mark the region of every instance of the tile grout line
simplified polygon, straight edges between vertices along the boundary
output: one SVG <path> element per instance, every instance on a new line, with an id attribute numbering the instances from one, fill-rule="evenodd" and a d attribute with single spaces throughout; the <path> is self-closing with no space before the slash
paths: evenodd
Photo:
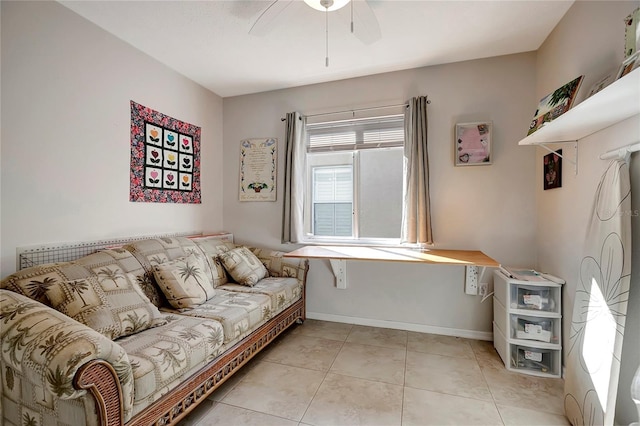
<path id="1" fill-rule="evenodd" d="M 494 371 L 493 360 L 490 353 L 486 351 L 484 345 L 475 345 L 469 340 L 465 339 L 472 356 L 466 359 L 473 359 L 480 370 L 481 376 L 491 399 L 482 399 L 472 396 L 464 396 L 453 393 L 424 389 L 419 387 L 407 386 L 408 368 L 408 341 L 412 340 L 409 332 L 405 332 L 404 345 L 404 366 L 400 407 L 399 426 L 404 424 L 404 417 L 406 390 L 408 388 L 427 391 L 460 398 L 466 398 L 486 403 L 490 401 L 497 412 L 501 425 L 508 425 L 509 413 L 502 413 L 497 404 L 497 392 L 500 388 L 491 388 L 489 378 Z M 376 379 L 345 375 L 332 370 L 343 350 L 347 347 L 346 343 L 369 347 L 373 350 L 395 349 L 384 346 L 374 345 L 358 342 L 347 342 L 351 336 L 358 336 L 357 329 L 352 325 L 343 339 L 329 339 L 325 337 L 300 333 L 301 336 L 330 340 L 339 343 L 334 357 L 328 365 L 327 370 L 310 368 L 306 366 L 298 366 L 324 375 L 296 425 L 301 426 L 305 417 L 318 394 L 320 389 L 326 382 L 329 372 L 336 376 L 351 377 L 356 379 L 374 383 L 393 384 Z M 207 417 L 214 411 L 218 404 L 222 404 L 242 410 L 294 422 L 297 420 L 230 404 L 224 400 L 236 387 L 246 379 L 246 373 L 229 389 L 221 400 L 210 400 L 211 406 L 194 422 L 192 426 L 205 426 Z M 417 355 L 439 356 L 465 359 L 463 357 L 430 352 L 430 350 L 438 350 L 439 346 L 427 345 L 430 347 L 424 351 L 420 350 L 412 350 Z M 276 361 L 269 361 L 261 357 L 247 370 L 252 370 L 257 364 L 266 363 L 290 367 L 294 366 Z M 544 409 L 539 411 L 562 417 L 562 414 Z M 508 408 L 525 409 L 519 405 L 503 404 Z M 279 340 L 273 348 L 281 345 L 283 341 Z M 346 330 L 342 330 L 338 337 Z M 283 333 L 283 337 L 290 336 Z"/>
<path id="2" fill-rule="evenodd" d="M 274 417 L 280 419 L 286 420 L 292 422 L 300 423 L 302 421 L 300 420 L 298 421 L 288 418 L 273 414 L 267 413 L 244 407 L 228 403 L 218 402 L 218 405 L 224 405 L 246 411 L 267 416 Z M 204 420 L 204 418 L 203 418 L 198 421 L 198 423 Z M 192 426 L 198 426 L 200 425 L 196 424 Z"/>
<path id="3" fill-rule="evenodd" d="M 324 376 L 318 387 L 314 393 L 299 421 L 298 422 L 299 425 L 303 420 L 314 400 L 323 384 L 324 384 L 328 375 L 338 356 L 343 348 L 348 336 L 351 332 L 351 329 L 345 338 L 345 339 L 342 343 L 333 360 L 326 372 L 324 372 Z"/>
<path id="4" fill-rule="evenodd" d="M 483 379 L 491 396 L 493 404 L 503 425 L 506 425 L 504 418 L 499 408 L 493 391 L 485 374 L 485 370 L 482 368 L 482 364 L 474 347 L 470 344 L 471 349 L 477 364 L 480 370 Z"/>
<path id="5" fill-rule="evenodd" d="M 206 410 L 204 414 L 200 416 L 200 418 L 195 421 L 192 426 L 199 426 L 204 419 L 209 413 L 213 411 L 213 408 L 219 403 L 216 401 L 211 401 L 211 407 L 207 410 Z M 180 423 L 181 423 L 189 416 L 187 416 L 180 421 Z M 190 414 L 194 412 L 192 410 L 192 412 Z"/>
<path id="6" fill-rule="evenodd" d="M 405 360 L 403 380 L 402 393 L 401 405 L 400 420 L 400 426 L 402 426 L 404 417 L 404 412 L 405 406 L 404 408 L 406 385 L 407 370 L 408 350 L 408 344 L 409 334 L 407 331 L 407 340 L 405 348 Z"/>

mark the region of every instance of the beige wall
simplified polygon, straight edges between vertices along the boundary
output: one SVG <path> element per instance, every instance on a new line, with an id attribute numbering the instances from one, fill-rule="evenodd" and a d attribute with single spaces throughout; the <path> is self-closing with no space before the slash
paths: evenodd
<path id="1" fill-rule="evenodd" d="M 542 192 L 541 150 L 516 145 L 525 133 L 538 98 L 580 74 L 585 74 L 584 89 L 622 61 L 623 40 L 622 20 L 639 2 L 577 2 L 537 52 L 397 72 L 259 94 L 222 99 L 176 73 L 56 3 L 0 2 L 2 40 L 0 181 L 1 197 L 1 277 L 15 270 L 15 246 L 149 233 L 228 229 L 241 241 L 288 249 L 293 247 L 280 245 L 282 193 L 274 203 L 242 203 L 238 202 L 238 141 L 246 138 L 272 136 L 279 138 L 278 190 L 282 189 L 284 130 L 280 117 L 292 110 L 310 113 L 399 103 L 422 93 L 430 96 L 429 127 L 433 217 L 436 248 L 480 249 L 502 263 L 517 266 L 535 266 L 565 278 L 564 330 L 567 335 L 582 243 L 594 187 L 607 164 L 596 157 L 605 150 L 639 140 L 638 116 L 579 141 L 579 174 L 565 163 L 562 189 Z M 349 264 L 349 289 L 337 291 L 327 264 L 314 260 L 309 273 L 308 310 L 313 317 L 478 337 L 491 337 L 491 304 L 463 294 L 463 267 L 354 262 Z M 177 118 L 202 126 L 202 205 L 129 203 L 129 103 L 131 99 Z M 454 123 L 492 119 L 494 126 L 494 165 L 486 167 L 453 168 L 452 136 Z M 617 419 L 621 425 L 637 420 L 628 395 L 630 377 L 638 364 L 640 309 L 639 273 L 635 267 L 632 283 Z M 640 219 L 633 217 L 634 266 L 640 263 Z M 632 183 L 640 182 L 637 153 L 632 161 Z M 640 211 L 640 197 L 634 197 L 632 211 Z M 559 146 L 573 154 L 571 145 Z"/>
<path id="2" fill-rule="evenodd" d="M 401 103 L 413 96 L 428 95 L 432 103 L 429 107 L 429 143 L 432 214 L 436 248 L 479 249 L 505 264 L 532 266 L 535 262 L 534 150 L 518 147 L 515 142 L 526 134 L 535 101 L 535 54 L 527 53 L 377 75 L 277 91 L 224 99 L 224 174 L 226 178 L 224 193 L 224 225 L 241 241 L 288 249 L 294 248 L 280 245 L 282 194 L 278 193 L 276 202 L 238 202 L 239 143 L 241 139 L 259 137 L 277 137 L 279 141 L 278 190 L 282 188 L 283 168 L 284 126 L 280 119 L 286 112 L 297 110 L 305 114 Z M 490 300 L 480 305 L 478 297 L 465 295 L 463 291 L 463 268 L 454 266 L 399 265 L 391 263 L 353 262 L 348 265 L 349 289 L 336 290 L 333 277 L 326 262 L 313 261 L 310 269 L 307 307 L 310 315 L 322 318 L 490 338 L 492 313 Z M 457 168 L 453 166 L 453 131 L 455 123 L 492 119 L 494 126 L 494 165 Z"/>
<path id="3" fill-rule="evenodd" d="M 583 245 L 596 187 L 609 162 L 598 159 L 599 155 L 611 149 L 640 141 L 640 116 L 635 116 L 618 124 L 578 141 L 578 174 L 568 162 L 563 163 L 563 188 L 546 191 L 542 190 L 542 156 L 547 152 L 538 148 L 536 163 L 537 241 L 539 268 L 566 279 L 567 283 L 564 289 L 564 311 L 563 333 L 565 351 L 567 347 Z M 579 1 L 574 4 L 538 51 L 536 89 L 538 99 L 579 75 L 586 75 L 579 97 L 583 97 L 593 83 L 613 69 L 617 68 L 623 59 L 624 35 L 623 19 L 638 6 L 640 2 Z M 619 387 L 616 424 L 628 424 L 639 419 L 630 397 L 631 378 L 640 361 L 640 232 L 640 217 L 632 214 L 633 240 L 633 269 Z M 632 186 L 632 212 L 640 212 L 640 155 L 635 153 L 631 162 Z M 572 160 L 575 155 L 574 144 L 555 144 L 554 149 L 561 148 Z"/>
<path id="4" fill-rule="evenodd" d="M 15 247 L 51 242 L 82 241 L 111 237 L 197 230 L 217 230 L 222 228 L 222 143 L 222 99 L 106 32 L 55 2 L 2 2 L 2 9 L 2 105 L 1 191 L 2 277 L 15 271 Z M 201 154 L 202 205 L 141 203 L 129 203 L 130 137 L 130 99 L 176 118 L 202 127 Z"/>

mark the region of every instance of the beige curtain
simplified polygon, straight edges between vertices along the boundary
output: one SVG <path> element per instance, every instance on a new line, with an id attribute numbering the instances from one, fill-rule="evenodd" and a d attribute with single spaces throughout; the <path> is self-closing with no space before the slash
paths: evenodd
<path id="1" fill-rule="evenodd" d="M 403 198 L 403 208 L 401 238 L 401 243 L 416 243 L 420 245 L 433 244 L 430 213 L 429 180 L 427 138 L 427 107 L 428 101 L 426 96 L 412 98 L 409 102 L 405 115 L 404 173 Z"/>
<path id="2" fill-rule="evenodd" d="M 284 193 L 282 235 L 281 239 L 283 243 L 296 243 L 302 240 L 303 232 L 303 206 L 304 200 L 303 196 L 305 177 L 305 151 L 306 151 L 304 134 L 305 122 L 299 112 L 286 113 L 285 160 Z"/>

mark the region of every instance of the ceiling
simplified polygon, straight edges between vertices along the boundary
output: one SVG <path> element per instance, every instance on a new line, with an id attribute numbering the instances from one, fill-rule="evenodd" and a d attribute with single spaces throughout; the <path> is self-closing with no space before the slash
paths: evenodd
<path id="1" fill-rule="evenodd" d="M 367 2 L 378 21 L 381 37 L 368 45 L 350 33 L 350 6 L 329 13 L 329 66 L 325 67 L 325 13 L 313 9 L 300 0 L 277 0 L 291 3 L 267 25 L 263 26 L 262 35 L 248 34 L 260 14 L 274 1 L 60 1 L 60 3 L 183 75 L 223 97 L 233 96 L 426 66 L 537 50 L 574 1 L 553 0 L 485 1 L 425 1 L 371 0 Z"/>

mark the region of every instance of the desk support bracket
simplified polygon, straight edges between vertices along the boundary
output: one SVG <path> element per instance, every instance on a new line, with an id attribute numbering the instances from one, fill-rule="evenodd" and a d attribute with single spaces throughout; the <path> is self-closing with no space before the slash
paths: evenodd
<path id="1" fill-rule="evenodd" d="M 329 259 L 333 273 L 336 279 L 336 288 L 341 289 L 347 289 L 346 272 L 346 259 Z"/>

